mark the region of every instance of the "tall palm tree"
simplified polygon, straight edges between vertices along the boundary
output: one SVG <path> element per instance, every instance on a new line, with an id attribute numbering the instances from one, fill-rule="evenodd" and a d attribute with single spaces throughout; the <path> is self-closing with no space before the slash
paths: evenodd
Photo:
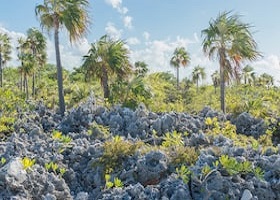
<path id="1" fill-rule="evenodd" d="M 123 41 L 119 40 L 114 41 L 106 35 L 105 35 L 100 38 L 100 40 L 95 43 L 91 44 L 91 47 L 86 56 L 84 56 L 84 62 L 82 66 L 83 70 L 86 74 L 91 74 L 96 77 L 100 79 L 101 86 L 103 87 L 104 99 L 108 99 L 110 97 L 109 80 L 109 75 L 111 80 L 113 78 L 117 78 L 117 80 L 122 80 L 127 75 L 131 73 L 131 66 L 129 63 L 128 53 L 128 49 L 125 47 L 125 43 Z"/>
<path id="2" fill-rule="evenodd" d="M 199 66 L 196 66 L 193 70 L 192 75 L 192 79 L 194 83 L 195 81 L 197 88 L 197 93 L 198 91 L 198 84 L 199 80 L 204 80 L 206 77 L 205 68 L 202 67 L 198 65 Z"/>
<path id="3" fill-rule="evenodd" d="M 35 61 L 34 66 L 35 68 L 32 73 L 32 95 L 35 96 L 35 77 L 36 71 L 39 71 L 38 67 L 44 65 L 46 62 L 46 39 L 40 31 L 35 28 L 29 28 L 27 32 L 27 42 L 31 45 L 29 45 Z"/>
<path id="4" fill-rule="evenodd" d="M 220 83 L 220 76 L 218 71 L 216 70 L 211 76 L 214 88 L 215 88 L 215 93 L 216 95 L 216 90 L 218 86 Z"/>
<path id="5" fill-rule="evenodd" d="M 174 52 L 172 57 L 170 61 L 170 65 L 176 68 L 177 72 L 177 88 L 179 88 L 179 69 L 181 65 L 184 67 L 185 67 L 189 64 L 190 60 L 190 58 L 189 54 L 185 49 L 184 47 L 177 47 Z"/>
<path id="6" fill-rule="evenodd" d="M 244 80 L 244 84 L 246 85 L 247 83 L 251 85 L 252 83 L 253 81 L 254 83 L 255 77 L 255 73 L 253 67 L 249 65 L 246 65 L 242 70 L 242 76 Z"/>
<path id="7" fill-rule="evenodd" d="M 38 16 L 42 27 L 49 31 L 53 30 L 54 32 L 55 49 L 56 53 L 57 75 L 58 86 L 59 100 L 59 106 L 61 115 L 64 115 L 65 109 L 65 105 L 63 87 L 63 81 L 62 68 L 60 56 L 59 41 L 59 30 L 64 27 L 69 34 L 70 42 L 76 41 L 80 38 L 87 32 L 87 28 L 89 24 L 89 16 L 87 10 L 89 4 L 89 0 L 44 0 L 43 4 L 37 5 L 35 9 L 36 16 Z"/>
<path id="8" fill-rule="evenodd" d="M 6 62 L 10 60 L 11 60 L 10 53 L 11 55 L 11 48 L 10 39 L 8 35 L 9 34 L 4 33 L 0 33 L 0 87 L 4 86 L 3 85 L 3 67 Z"/>
<path id="9" fill-rule="evenodd" d="M 215 20 L 211 20 L 207 29 L 202 30 L 202 35 L 204 36 L 203 45 L 203 50 L 209 57 L 213 59 L 218 58 L 220 66 L 220 83 L 221 93 L 220 97 L 221 105 L 221 109 L 225 114 L 225 75 L 227 72 L 234 76 L 238 76 L 238 69 L 242 61 L 247 60 L 251 61 L 256 59 L 260 54 L 257 50 L 257 45 L 252 36 L 249 30 L 250 25 L 241 22 L 239 15 L 233 15 L 229 12 L 224 12 L 220 14 Z"/>

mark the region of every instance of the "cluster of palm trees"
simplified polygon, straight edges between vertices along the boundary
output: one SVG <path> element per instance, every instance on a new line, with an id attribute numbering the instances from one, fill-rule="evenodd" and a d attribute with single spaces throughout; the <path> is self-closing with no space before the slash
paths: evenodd
<path id="1" fill-rule="evenodd" d="M 27 36 L 26 38 L 20 37 L 18 40 L 18 44 L 19 44 L 17 48 L 18 52 L 18 58 L 21 62 L 21 67 L 20 65 L 19 69 L 21 76 L 20 87 L 21 91 L 24 91 L 26 95 L 26 99 L 30 98 L 29 97 L 28 84 L 28 77 L 32 75 L 32 95 L 35 96 L 35 84 L 36 76 L 40 70 L 38 68 L 43 67 L 46 62 L 47 57 L 46 54 L 46 39 L 43 35 L 38 29 L 34 28 L 30 28 L 27 32 Z"/>
<path id="2" fill-rule="evenodd" d="M 208 28 L 202 30 L 203 42 L 203 52 L 211 59 L 218 60 L 220 67 L 219 72 L 217 71 L 211 75 L 216 90 L 220 84 L 220 92 L 221 110 L 225 113 L 225 83 L 231 79 L 240 79 L 240 69 L 243 61 L 252 61 L 261 56 L 257 49 L 257 45 L 250 32 L 250 25 L 240 21 L 240 17 L 230 12 L 224 12 L 219 14 L 217 18 L 210 21 Z M 63 27 L 69 34 L 70 43 L 77 41 L 86 34 L 90 23 L 88 12 L 89 0 L 44 0 L 43 3 L 36 6 L 35 11 L 43 29 L 47 30 L 49 33 L 53 32 L 54 38 L 56 56 L 57 78 L 60 113 L 63 115 L 65 111 L 65 105 L 63 89 L 63 79 L 59 45 L 59 32 Z M 81 67 L 88 78 L 93 77 L 99 78 L 103 91 L 105 100 L 110 97 L 110 90 L 109 85 L 110 79 L 119 80 L 126 79 L 133 71 L 138 78 L 147 74 L 148 68 L 144 62 L 136 62 L 133 67 L 129 61 L 128 51 L 123 40 L 113 40 L 105 34 L 98 42 L 92 44 L 88 54 L 84 56 L 84 62 Z M 46 60 L 46 44 L 44 36 L 37 29 L 29 29 L 27 35 L 27 39 L 19 38 L 18 56 L 22 63 L 21 70 L 24 89 L 28 95 L 27 77 L 32 75 L 33 79 L 33 94 L 35 93 L 34 88 L 36 74 L 35 69 L 44 64 Z M 179 89 L 179 70 L 180 66 L 186 67 L 190 62 L 190 56 L 184 47 L 176 48 L 170 61 L 171 66 L 175 67 L 177 71 L 177 86 Z M 10 53 L 9 38 L 4 34 L 0 34 L 0 83 L 2 87 L 2 65 L 10 59 Z M 204 68 L 200 66 L 196 66 L 192 73 L 193 82 L 198 86 L 199 80 L 205 79 L 205 73 Z M 251 83 L 252 71 L 249 67 L 245 67 L 242 75 L 245 83 Z"/>
<path id="3" fill-rule="evenodd" d="M 7 61 L 11 60 L 11 49 L 12 49 L 10 39 L 7 33 L 0 33 L 0 87 L 4 86 L 3 85 L 3 68 Z"/>

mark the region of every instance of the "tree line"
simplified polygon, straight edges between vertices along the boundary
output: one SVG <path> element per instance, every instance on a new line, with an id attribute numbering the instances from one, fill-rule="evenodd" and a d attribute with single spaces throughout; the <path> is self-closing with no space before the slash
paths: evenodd
<path id="1" fill-rule="evenodd" d="M 215 71 L 211 76 L 215 90 L 220 86 L 220 96 L 221 110 L 226 113 L 225 96 L 225 87 L 232 82 L 239 83 L 242 79 L 245 84 L 255 85 L 262 84 L 269 86 L 273 86 L 273 77 L 265 73 L 257 77 L 252 66 L 246 65 L 242 70 L 242 64 L 246 61 L 253 61 L 262 56 L 258 50 L 257 45 L 250 31 L 250 24 L 242 22 L 240 16 L 231 12 L 222 12 L 214 19 L 210 20 L 209 27 L 201 31 L 203 39 L 202 46 L 203 52 L 212 60 L 217 60 L 219 64 L 219 70 Z M 145 62 L 141 61 L 131 64 L 129 60 L 129 52 L 123 40 L 114 40 L 107 35 L 103 35 L 97 42 L 91 44 L 89 51 L 83 58 L 83 63 L 80 69 L 85 76 L 85 81 L 92 79 L 98 79 L 103 90 L 103 95 L 104 99 L 108 99 L 117 98 L 112 96 L 111 91 L 120 98 L 126 99 L 130 90 L 137 94 L 142 92 L 145 93 L 143 79 L 148 72 L 148 66 Z M 56 69 L 60 114 L 65 114 L 65 106 L 63 82 L 63 70 L 60 56 L 59 41 L 59 31 L 63 28 L 68 32 L 70 43 L 75 42 L 86 35 L 90 24 L 89 11 L 88 13 L 89 0 L 66 0 L 62 1 L 50 0 L 44 0 L 42 4 L 35 6 L 35 12 L 43 30 L 53 34 L 55 46 L 56 58 Z M 20 89 L 26 93 L 27 100 L 29 96 L 28 78 L 32 76 L 32 95 L 35 96 L 35 89 L 36 77 L 39 76 L 39 68 L 44 66 L 47 60 L 46 45 L 46 38 L 37 28 L 32 28 L 27 30 L 27 38 L 18 38 L 18 58 L 21 62 L 19 69 L 21 76 Z M 170 61 L 170 65 L 176 69 L 176 87 L 180 90 L 179 68 L 188 66 L 191 60 L 191 56 L 184 47 L 177 47 L 171 56 Z M 4 33 L 0 33 L 0 86 L 3 87 L 3 67 L 11 58 L 11 45 L 9 36 Z M 194 67 L 192 73 L 191 82 L 195 83 L 198 91 L 199 81 L 206 78 L 205 68 L 199 65 Z M 109 84 L 110 80 L 114 80 L 114 82 Z"/>

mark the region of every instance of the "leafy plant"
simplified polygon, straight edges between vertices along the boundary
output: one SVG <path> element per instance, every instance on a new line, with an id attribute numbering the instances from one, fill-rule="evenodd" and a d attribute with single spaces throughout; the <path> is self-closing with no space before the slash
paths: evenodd
<path id="1" fill-rule="evenodd" d="M 174 147 L 175 149 L 175 147 L 184 146 L 184 143 L 183 138 L 181 133 L 176 133 L 178 132 L 174 131 L 171 133 L 166 133 L 163 139 L 163 141 L 162 146 L 166 148 L 170 147 Z"/>
<path id="2" fill-rule="evenodd" d="M 127 140 L 125 140 L 119 136 L 115 136 L 112 140 L 108 140 L 104 143 L 103 148 L 104 148 L 103 155 L 100 157 L 99 162 L 104 165 L 105 165 L 105 170 L 112 168 L 113 169 L 120 166 L 122 162 L 126 157 L 134 155 L 135 153 L 143 144 L 142 142 L 138 142 L 134 143 Z"/>
<path id="3" fill-rule="evenodd" d="M 45 167 L 47 171 L 51 172 L 55 172 L 53 173 L 58 174 L 62 177 L 66 171 L 66 169 L 64 168 L 60 168 L 57 163 L 55 163 L 52 161 L 48 163 L 45 163 Z"/>
<path id="4" fill-rule="evenodd" d="M 1 165 L 4 165 L 6 163 L 6 159 L 3 157 L 2 156 L 0 161 Z"/>
<path id="5" fill-rule="evenodd" d="M 23 169 L 26 170 L 32 169 L 30 168 L 35 164 L 36 160 L 35 159 L 31 159 L 27 157 L 25 157 L 21 160 L 22 166 L 23 164 Z"/>
<path id="6" fill-rule="evenodd" d="M 52 134 L 52 138 L 55 140 L 59 140 L 58 141 L 63 143 L 66 144 L 70 143 L 72 140 L 72 138 L 71 137 L 67 135 L 66 137 L 66 135 L 62 135 L 62 132 L 55 130 L 54 130 Z"/>
<path id="7" fill-rule="evenodd" d="M 258 179 L 263 180 L 264 178 L 264 172 L 260 167 L 256 167 L 253 171 L 254 174 Z"/>
<path id="8" fill-rule="evenodd" d="M 222 155 L 219 159 L 219 161 L 224 169 L 230 174 L 228 175 L 233 175 L 238 173 L 237 168 L 238 170 L 238 163 L 235 158 L 231 158 L 226 155 Z"/>
<path id="9" fill-rule="evenodd" d="M 188 183 L 190 179 L 191 172 L 185 165 L 181 165 L 181 166 L 180 168 L 176 168 L 176 171 L 178 178 L 182 179 L 185 184 L 189 184 Z"/>
<path id="10" fill-rule="evenodd" d="M 91 125 L 88 131 L 88 134 L 95 137 L 95 138 L 100 139 L 104 138 L 105 139 L 109 137 L 110 133 L 110 128 L 106 126 L 99 124 L 98 124 L 94 121 Z"/>
<path id="11" fill-rule="evenodd" d="M 55 130 L 53 130 L 52 137 L 52 138 L 56 140 L 60 140 L 62 136 L 62 132 Z"/>
<path id="12" fill-rule="evenodd" d="M 212 168 L 208 165 L 205 165 L 202 169 L 202 175 L 205 177 L 209 172 L 210 174 L 211 169 Z"/>
<path id="13" fill-rule="evenodd" d="M 123 183 L 119 178 L 115 177 L 113 181 L 111 179 L 111 175 L 109 174 L 105 174 L 105 188 L 108 189 L 115 187 L 118 188 L 122 188 L 124 184 Z"/>
<path id="14" fill-rule="evenodd" d="M 195 149 L 194 147 L 182 146 L 181 146 L 174 149 L 170 149 L 166 150 L 167 152 L 167 154 L 171 160 L 171 164 L 175 165 L 176 166 L 184 164 L 191 165 L 195 163 L 197 161 L 199 154 Z"/>

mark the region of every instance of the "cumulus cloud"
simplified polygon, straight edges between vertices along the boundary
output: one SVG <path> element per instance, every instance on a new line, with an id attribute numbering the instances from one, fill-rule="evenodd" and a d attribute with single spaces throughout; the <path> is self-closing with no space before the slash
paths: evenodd
<path id="1" fill-rule="evenodd" d="M 171 71 L 173 70 L 170 65 L 170 59 L 176 47 L 181 46 L 185 47 L 187 49 L 189 45 L 193 42 L 187 38 L 183 38 L 178 36 L 175 40 L 165 39 L 167 40 L 158 40 L 148 41 L 145 43 L 145 47 L 144 49 L 132 50 L 131 53 L 131 58 L 133 62 L 139 61 L 143 61 L 147 63 L 149 65 L 150 69 L 151 72 L 160 71 Z M 148 36 L 148 34 L 145 35 Z"/>
<path id="2" fill-rule="evenodd" d="M 123 7 L 122 4 L 122 0 L 105 0 L 106 3 L 110 5 L 120 13 L 122 14 L 126 14 L 128 11 L 127 7 Z"/>
<path id="3" fill-rule="evenodd" d="M 128 8 L 122 5 L 122 0 L 105 0 L 106 3 L 110 5 L 119 12 L 122 16 L 123 23 L 125 28 L 131 29 L 133 27 L 132 24 L 132 19 L 134 19 L 130 16 L 126 15 L 127 11 L 128 13 Z"/>
<path id="4" fill-rule="evenodd" d="M 123 19 L 124 26 L 129 29 L 133 28 L 132 27 L 132 19 L 134 19 L 130 16 L 125 16 Z"/>
<path id="5" fill-rule="evenodd" d="M 122 34 L 122 30 L 121 29 L 117 29 L 113 23 L 109 22 L 108 22 L 106 27 L 105 28 L 106 33 L 111 37 L 112 37 L 112 38 L 117 40 L 121 38 Z"/>
<path id="6" fill-rule="evenodd" d="M 135 45 L 140 44 L 140 40 L 136 37 L 131 37 L 126 40 L 129 45 Z"/>
<path id="7" fill-rule="evenodd" d="M 280 85 L 280 60 L 279 56 L 271 54 L 271 55 L 264 56 L 263 58 L 250 64 L 254 69 L 258 76 L 264 73 L 266 73 L 271 75 L 274 77 L 276 86 L 277 85 Z"/>

